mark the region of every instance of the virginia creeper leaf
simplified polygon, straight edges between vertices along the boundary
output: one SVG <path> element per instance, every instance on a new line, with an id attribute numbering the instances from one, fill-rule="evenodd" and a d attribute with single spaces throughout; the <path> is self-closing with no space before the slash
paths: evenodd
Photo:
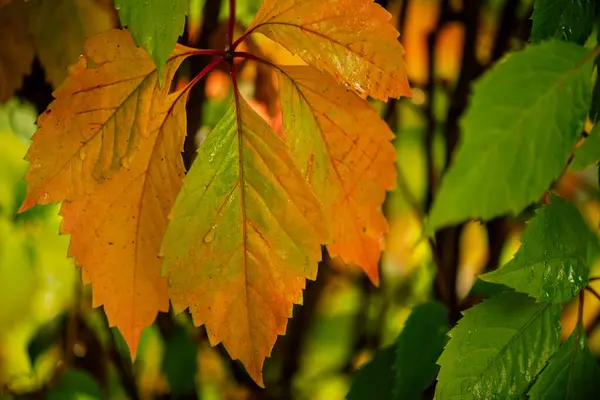
<path id="1" fill-rule="evenodd" d="M 370 0 L 347 0 L 333 1 L 311 0 L 264 0 L 262 5 L 246 33 L 259 32 L 285 47 L 292 53 L 301 57 L 304 61 L 322 71 L 328 72 L 347 87 L 363 96 L 371 96 L 385 101 L 390 97 L 411 96 L 403 56 L 404 51 L 397 39 L 399 33 L 389 22 L 391 16 L 384 8 Z"/>
<path id="2" fill-rule="evenodd" d="M 550 360 L 547 366 L 542 372 L 529 392 L 529 399 L 558 400 L 600 399 L 600 371 L 595 357 L 588 346 L 586 335 L 582 326 L 578 325 L 566 342 L 562 344 L 559 350 Z"/>
<path id="3" fill-rule="evenodd" d="M 387 125 L 365 101 L 352 92 L 337 84 L 330 75 L 307 66 L 285 66 L 278 70 L 280 97 L 283 114 L 283 130 L 295 161 L 323 203 L 326 215 L 331 226 L 332 243 L 327 246 L 331 256 L 340 256 L 346 263 L 354 263 L 361 267 L 375 284 L 379 282 L 378 265 L 384 234 L 389 229 L 381 210 L 386 191 L 394 188 L 396 180 L 395 160 L 396 153 L 391 141 L 394 136 Z"/>
<path id="4" fill-rule="evenodd" d="M 490 219 L 508 212 L 518 213 L 540 196 L 561 173 L 572 149 L 579 137 L 590 104 L 591 57 L 586 58 L 587 49 L 574 44 L 552 40 L 528 47 L 524 50 L 512 54 L 495 66 L 476 83 L 470 105 L 461 121 L 462 134 L 461 142 L 448 171 L 444 176 L 425 231 L 429 234 L 436 229 L 472 218 Z"/>
<path id="5" fill-rule="evenodd" d="M 130 30 L 137 44 L 145 48 L 149 52 L 160 72 L 164 66 L 176 43 L 178 38 L 183 32 L 189 0 L 115 0 L 115 6 L 118 10 L 121 23 Z"/>
<path id="6" fill-rule="evenodd" d="M 31 70 L 31 66 L 35 55 L 32 41 L 27 32 L 27 15 L 25 5 L 20 1 L 15 1 L 0 7 L 0 103 L 7 101 L 17 89 L 18 90 L 21 86 L 24 76 L 29 74 Z"/>
<path id="7" fill-rule="evenodd" d="M 589 272 L 594 260 L 600 252 L 597 236 L 590 231 L 578 209 L 565 200 L 552 195 L 550 203 L 537 210 L 536 215 L 529 223 L 521 237 L 522 245 L 513 259 L 504 266 L 494 271 L 480 276 L 482 280 L 505 285 L 533 297 L 539 301 L 562 303 L 577 295 L 588 283 Z"/>
<path id="8" fill-rule="evenodd" d="M 443 350 L 446 341 L 446 334 L 449 328 L 447 312 L 444 306 L 438 302 L 430 301 L 414 308 L 396 342 L 394 399 L 398 400 L 421 399 L 425 390 L 434 382 L 437 372 L 436 362 Z"/>
<path id="9" fill-rule="evenodd" d="M 393 396 L 394 378 L 394 363 L 396 356 L 396 347 L 392 345 L 376 352 L 372 359 L 358 370 L 354 376 L 350 390 L 346 398 L 350 400 L 375 399 L 389 399 Z"/>
<path id="10" fill-rule="evenodd" d="M 116 21 L 112 8 L 103 1 L 91 0 L 26 0 L 29 12 L 29 26 L 38 57 L 45 70 L 46 78 L 54 87 L 58 87 L 67 76 L 69 66 L 76 63 L 83 50 L 86 39 L 104 31 L 115 27 Z"/>
<path id="11" fill-rule="evenodd" d="M 584 169 L 600 160 L 600 124 L 596 124 L 592 130 L 581 146 L 576 151 L 572 162 L 569 169 L 575 171 Z"/>
<path id="12" fill-rule="evenodd" d="M 224 116 L 200 147 L 197 159 L 186 177 L 182 190 L 177 199 L 163 243 L 164 267 L 170 282 L 169 292 L 175 311 L 189 307 L 196 325 L 205 324 L 211 344 L 222 342 L 232 358 L 240 359 L 257 384 L 263 385 L 261 372 L 265 356 L 269 356 L 278 335 L 284 334 L 294 303 L 300 303 L 306 278 L 315 279 L 321 254 L 320 244 L 327 238 L 321 205 L 293 161 L 285 144 L 236 92 L 235 98 Z"/>
<path id="13" fill-rule="evenodd" d="M 580 44 L 584 44 L 590 35 L 592 31 L 595 20 L 595 2 L 592 0 L 536 0 L 532 17 L 533 23 L 531 37 L 532 42 L 537 42 L 548 39 L 554 38 L 574 42 Z"/>
<path id="14" fill-rule="evenodd" d="M 180 92 L 168 94 L 169 84 L 159 89 L 157 69 L 148 54 L 136 45 L 128 32 L 112 29 L 92 38 L 87 43 L 82 57 L 65 82 L 54 94 L 56 98 L 38 120 L 40 128 L 33 137 L 33 143 L 26 156 L 31 163 L 26 176 L 28 183 L 27 195 L 20 210 L 25 210 L 36 204 L 64 201 L 61 210 L 63 218 L 60 232 L 72 235 L 69 253 L 82 268 L 84 282 L 93 284 L 93 305 L 103 305 L 111 326 L 118 325 L 135 358 L 139 336 L 143 328 L 153 322 L 157 311 L 168 311 L 167 282 L 160 275 L 159 251 L 169 212 L 181 185 L 184 169 L 180 154 L 185 134 L 185 96 Z M 170 83 L 178 66 L 189 53 L 187 48 L 181 46 L 176 48 L 163 74 L 163 79 Z"/>
<path id="15" fill-rule="evenodd" d="M 552 303 L 538 303 L 525 295 L 513 292 L 506 292 L 482 302 L 463 313 L 463 317 L 449 333 L 450 339 L 438 361 L 441 367 L 438 377 L 435 398 L 440 400 L 453 398 L 468 399 L 482 399 L 493 398 L 512 399 L 521 398 L 548 360 L 558 349 L 560 342 L 560 306 Z"/>

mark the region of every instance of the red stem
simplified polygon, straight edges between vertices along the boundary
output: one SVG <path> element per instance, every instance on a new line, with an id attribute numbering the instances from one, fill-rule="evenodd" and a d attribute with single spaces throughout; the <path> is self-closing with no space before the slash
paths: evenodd
<path id="1" fill-rule="evenodd" d="M 182 94 L 189 90 L 200 80 L 218 65 L 225 61 L 225 57 L 220 57 L 222 58 L 215 59 L 199 72 L 186 86 L 181 92 Z"/>
<path id="2" fill-rule="evenodd" d="M 228 40 L 229 45 L 229 49 L 233 49 L 234 47 L 233 40 L 234 34 L 236 6 L 236 1 L 234 0 L 229 0 L 230 9 L 229 18 L 229 22 L 228 26 L 229 36 Z"/>
<path id="3" fill-rule="evenodd" d="M 253 54 L 248 52 L 234 52 L 232 57 L 236 57 L 248 59 L 263 63 L 273 68 L 279 69 L 279 67 L 268 60 L 264 59 Z"/>
<path id="4" fill-rule="evenodd" d="M 208 55 L 219 56 L 223 56 L 225 55 L 225 51 L 221 50 L 207 49 L 209 50 L 198 49 L 194 49 L 189 53 L 192 55 Z"/>

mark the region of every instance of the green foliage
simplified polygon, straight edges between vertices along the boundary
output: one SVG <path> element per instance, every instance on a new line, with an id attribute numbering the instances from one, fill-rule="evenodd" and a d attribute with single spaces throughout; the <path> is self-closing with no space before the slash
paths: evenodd
<path id="1" fill-rule="evenodd" d="M 347 396 L 347 400 L 378 399 L 387 399 L 392 398 L 394 385 L 394 373 L 393 368 L 396 357 L 396 346 L 392 345 L 377 352 L 374 357 L 355 374 L 352 386 Z"/>
<path id="2" fill-rule="evenodd" d="M 398 400 L 421 399 L 423 393 L 435 380 L 438 368 L 436 362 L 442 351 L 446 342 L 446 335 L 448 329 L 447 311 L 443 305 L 432 301 L 416 307 L 407 320 L 405 326 L 397 340 L 396 348 L 394 398 Z"/>
<path id="3" fill-rule="evenodd" d="M 600 160 L 600 125 L 595 125 L 589 135 L 589 136 L 577 150 L 570 166 L 570 170 L 581 170 Z"/>
<path id="4" fill-rule="evenodd" d="M 436 229 L 472 218 L 489 219 L 508 212 L 518 213 L 541 196 L 553 180 L 559 176 L 580 134 L 590 103 L 590 81 L 592 62 L 585 48 L 565 42 L 548 41 L 508 56 L 489 71 L 475 85 L 470 106 L 461 122 L 462 141 L 451 166 L 443 179 L 428 221 L 428 234 Z"/>
<path id="5" fill-rule="evenodd" d="M 486 300 L 465 312 L 463 317 L 449 333 L 450 339 L 437 363 L 441 366 L 436 391 L 436 399 L 440 400 L 453 398 L 470 399 L 491 398 L 514 399 L 522 397 L 528 388 L 547 361 L 558 348 L 560 339 L 560 306 L 549 303 L 537 303 L 526 295 L 510 292 L 506 292 L 495 297 Z"/>
<path id="6" fill-rule="evenodd" d="M 529 295 L 540 301 L 559 303 L 565 302 L 575 296 L 587 285 L 590 268 L 599 251 L 598 239 L 589 229 L 578 210 L 565 200 L 552 195 L 551 202 L 538 210 L 536 215 L 529 223 L 521 238 L 522 246 L 513 259 L 503 267 L 495 271 L 479 276 L 483 280 L 508 286 L 518 291 Z"/>
<path id="7" fill-rule="evenodd" d="M 115 7 L 117 8 L 122 25 L 128 27 L 138 45 L 144 47 L 151 55 L 159 71 L 163 68 L 176 43 L 178 38 L 183 32 L 188 6 L 188 0 L 115 0 Z"/>
<path id="8" fill-rule="evenodd" d="M 166 377 L 173 395 L 183 395 L 194 392 L 195 384 L 195 379 L 198 367 L 197 362 L 197 344 L 184 327 L 177 323 L 165 342 L 166 348 L 165 358 L 163 360 L 163 370 L 165 371 Z"/>
<path id="9" fill-rule="evenodd" d="M 537 0 L 534 7 L 531 40 L 537 42 L 553 38 L 574 42 L 580 44 L 584 44 L 592 32 L 595 20 L 595 2 L 592 0 Z"/>
<path id="10" fill-rule="evenodd" d="M 90 375 L 84 371 L 75 369 L 69 369 L 63 373 L 58 381 L 49 392 L 47 396 L 47 400 L 85 400 L 100 399 L 102 398 L 100 389 L 98 385 Z"/>
<path id="11" fill-rule="evenodd" d="M 583 326 L 578 325 L 566 342 L 562 344 L 559 350 L 550 360 L 547 366 L 542 372 L 529 392 L 529 398 L 533 400 L 562 400 L 595 399 L 600 398 L 600 373 L 595 356 L 590 351 Z"/>

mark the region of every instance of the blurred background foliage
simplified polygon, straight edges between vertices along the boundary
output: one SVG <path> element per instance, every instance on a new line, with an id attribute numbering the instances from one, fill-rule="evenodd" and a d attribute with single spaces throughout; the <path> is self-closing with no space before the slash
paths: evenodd
<path id="1" fill-rule="evenodd" d="M 194 328 L 188 314 L 161 313 L 155 324 L 144 331 L 134 364 L 118 331 L 108 327 L 102 308 L 92 308 L 90 287 L 82 287 L 80 273 L 67 254 L 69 236 L 59 236 L 58 205 L 37 207 L 19 215 L 17 211 L 26 191 L 23 176 L 27 165 L 23 158 L 35 128 L 35 117 L 49 104 L 51 88 L 37 59 L 17 96 L 0 106 L 0 383 L 0 398 L 102 399 L 247 399 L 258 398 L 345 399 L 357 370 L 372 358 L 377 350 L 394 343 L 413 307 L 439 295 L 436 289 L 436 264 L 428 243 L 421 238 L 422 219 L 430 203 L 432 190 L 454 145 L 448 143 L 448 125 L 463 113 L 470 83 L 507 51 L 521 48 L 529 37 L 532 1 L 499 0 L 481 1 L 392 0 L 379 2 L 389 10 L 400 32 L 414 98 L 374 104 L 395 132 L 399 174 L 398 189 L 388 195 L 384 208 L 391 228 L 381 260 L 382 286 L 375 289 L 358 269 L 344 268 L 325 255 L 317 281 L 308 283 L 302 307 L 296 307 L 286 336 L 280 337 L 263 371 L 267 390 L 258 389 L 237 362 L 232 362 L 221 346 L 210 347 L 203 328 Z M 505 263 L 519 247 L 519 236 L 530 213 L 487 223 L 471 222 L 462 227 L 455 251 L 455 288 L 464 309 L 477 297 L 469 295 L 479 273 Z M 190 146 L 197 146 L 219 120 L 232 94 L 227 71 L 216 69 L 190 96 L 188 124 Z M 223 46 L 228 1 L 190 0 L 190 13 L 182 42 L 203 48 Z M 275 130 L 280 130 L 281 118 L 276 99 L 276 80 L 269 71 L 251 62 L 243 66 L 241 92 Z M 578 205 L 592 227 L 600 227 L 600 197 L 594 168 L 578 173 L 566 173 L 555 185 L 555 189 Z M 593 350 L 600 356 L 599 304 L 591 298 L 586 304 L 584 319 Z M 280 64 L 303 63 L 266 38 L 258 37 L 248 44 Z M 260 5 L 260 0 L 237 0 L 238 30 L 243 31 Z M 184 63 L 176 85 L 185 84 L 205 60 Z M 564 337 L 570 333 L 576 318 L 573 307 L 564 312 Z M 478 14 L 455 18 L 461 8 Z"/>

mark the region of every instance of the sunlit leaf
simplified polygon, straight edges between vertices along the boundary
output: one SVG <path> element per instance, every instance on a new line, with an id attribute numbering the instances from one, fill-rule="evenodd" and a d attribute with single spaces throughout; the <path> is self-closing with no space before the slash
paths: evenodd
<path id="1" fill-rule="evenodd" d="M 340 256 L 345 262 L 360 265 L 376 285 L 379 281 L 378 264 L 384 235 L 389 227 L 380 209 L 387 191 L 394 188 L 396 181 L 395 159 L 396 153 L 391 141 L 394 137 L 388 126 L 366 102 L 353 93 L 336 84 L 334 79 L 329 75 L 307 66 L 287 66 L 278 70 L 281 103 L 283 111 L 283 130 L 295 161 L 325 207 L 325 214 L 331 227 L 332 243 L 327 246 L 332 256 Z"/>
<path id="2" fill-rule="evenodd" d="M 463 313 L 463 317 L 449 333 L 450 339 L 438 361 L 441 367 L 438 378 L 435 399 L 479 399 L 492 398 L 513 399 L 522 398 L 537 375 L 545 365 L 547 361 L 558 349 L 560 342 L 560 305 L 548 303 L 538 303 L 525 295 L 512 292 L 506 292 L 486 300 Z"/>
<path id="3" fill-rule="evenodd" d="M 567 42 L 550 41 L 528 46 L 525 50 L 509 55 L 483 76 L 475 85 L 469 108 L 461 121 L 462 133 L 461 142 L 448 171 L 443 178 L 428 221 L 427 232 L 472 218 L 489 219 L 509 212 L 518 213 L 531 203 L 539 199 L 554 179 L 560 175 L 579 136 L 589 108 L 591 93 L 590 86 L 592 59 L 585 48 Z"/>
<path id="4" fill-rule="evenodd" d="M 121 23 L 130 30 L 137 44 L 145 48 L 150 54 L 159 70 L 163 68 L 175 46 L 178 38 L 183 32 L 188 6 L 188 0 L 115 0 L 115 6 L 118 10 Z"/>
<path id="5" fill-rule="evenodd" d="M 167 223 L 167 216 L 179 190 L 184 171 L 180 153 L 185 133 L 185 95 L 180 92 L 168 94 L 169 84 L 159 88 L 157 71 L 150 57 L 143 49 L 136 47 L 129 33 L 112 29 L 89 40 L 82 58 L 65 83 L 54 94 L 56 98 L 39 120 L 40 128 L 33 137 L 33 143 L 26 157 L 30 164 L 26 177 L 29 184 L 26 198 L 21 209 L 25 210 L 36 204 L 64 201 L 61 211 L 63 218 L 61 233 L 71 234 L 70 254 L 82 268 L 84 283 L 92 282 L 94 306 L 103 305 L 111 325 L 118 325 L 134 356 L 142 328 L 152 323 L 158 311 L 168 311 L 167 280 L 160 277 L 159 248 Z M 164 72 L 163 79 L 169 83 L 177 67 L 189 53 L 186 47 L 177 47 Z"/>
<path id="6" fill-rule="evenodd" d="M 362 96 L 368 95 L 385 101 L 390 97 L 410 96 L 410 92 L 403 57 L 404 50 L 398 41 L 398 31 L 389 23 L 390 15 L 384 8 L 370 0 L 343 0 L 337 1 L 307 0 L 265 0 L 254 19 L 248 28 L 247 33 L 260 32 L 304 59 L 308 64 L 331 74 L 339 81 Z"/>
<path id="7" fill-rule="evenodd" d="M 594 260 L 600 253 L 598 238 L 589 229 L 579 211 L 565 200 L 551 195 L 551 203 L 540 208 L 535 217 L 531 219 L 521 238 L 522 245 L 516 255 L 509 263 L 497 270 L 480 276 L 482 280 L 505 285 L 535 298 L 539 301 L 562 303 L 577 295 L 588 284 L 588 276 Z"/>
<path id="8" fill-rule="evenodd" d="M 263 385 L 261 371 L 265 356 L 269 356 L 278 335 L 284 334 L 294 303 L 300 303 L 306 278 L 315 279 L 321 252 L 320 245 L 326 237 L 321 206 L 292 160 L 284 143 L 250 107 L 238 94 L 223 118 L 202 144 L 197 158 L 187 176 L 174 208 L 164 241 L 164 269 L 170 281 L 169 293 L 175 310 L 189 307 L 196 325 L 205 324 L 211 344 L 222 342 L 233 359 L 240 359 L 256 383 Z"/>

